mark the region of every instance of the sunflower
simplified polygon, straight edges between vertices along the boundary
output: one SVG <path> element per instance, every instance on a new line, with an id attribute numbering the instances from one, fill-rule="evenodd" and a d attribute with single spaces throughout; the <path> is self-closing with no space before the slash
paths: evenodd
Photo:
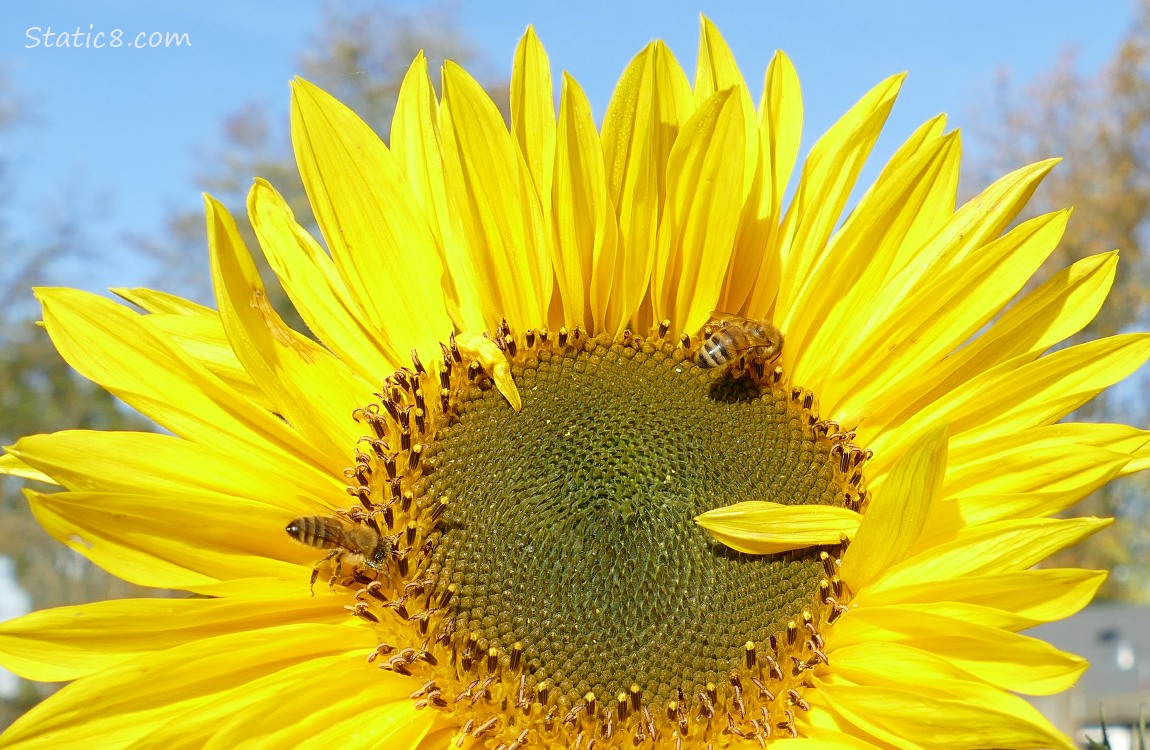
<path id="1" fill-rule="evenodd" d="M 693 85 L 664 44 L 652 43 L 626 67 L 599 129 L 578 83 L 564 75 L 557 113 L 546 53 L 530 29 L 515 52 L 509 128 L 477 82 L 449 61 L 437 97 L 422 55 L 408 69 L 386 146 L 356 115 L 306 81 L 294 83 L 292 133 L 297 162 L 327 249 L 299 225 L 272 185 L 256 180 L 247 210 L 263 253 L 312 335 L 293 330 L 276 313 L 233 219 L 217 201 L 205 199 L 217 310 L 151 290 L 116 290 L 143 312 L 73 289 L 38 289 L 46 330 L 71 366 L 161 425 L 171 434 L 72 431 L 25 437 L 6 450 L 3 471 L 60 485 L 62 492 L 26 492 L 39 522 L 58 539 L 112 573 L 139 585 L 190 590 L 192 599 L 111 601 L 34 613 L 0 626 L 0 664 L 32 680 L 74 681 L 13 724 L 0 745 L 121 747 L 676 748 L 779 745 L 798 748 L 1073 747 L 1018 694 L 1051 694 L 1072 684 L 1087 664 L 1018 631 L 1074 613 L 1091 599 L 1105 573 L 1033 566 L 1108 522 L 1052 517 L 1110 479 L 1150 466 L 1149 433 L 1122 425 L 1057 422 L 1150 357 L 1150 336 L 1133 334 L 1057 348 L 1096 314 L 1114 277 L 1116 253 L 1088 257 L 1032 289 L 1026 284 L 1061 238 L 1067 211 L 1011 225 L 1053 161 L 1012 172 L 956 211 L 960 141 L 939 116 L 915 131 L 846 218 L 839 218 L 902 82 L 894 76 L 868 93 L 812 147 L 786 210 L 782 199 L 797 159 L 802 110 L 796 73 L 781 53 L 770 63 L 757 107 L 718 31 L 704 19 Z"/>

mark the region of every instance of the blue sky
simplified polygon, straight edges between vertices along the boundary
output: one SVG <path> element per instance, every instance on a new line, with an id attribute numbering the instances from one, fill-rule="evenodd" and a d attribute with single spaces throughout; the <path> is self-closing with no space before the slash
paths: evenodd
<path id="1" fill-rule="evenodd" d="M 0 14 L 0 68 L 31 110 L 32 124 L 0 148 L 4 158 L 14 159 L 15 206 L 5 220 L 13 236 L 27 239 L 42 215 L 79 206 L 99 206 L 85 227 L 85 238 L 110 260 L 97 268 L 61 269 L 55 281 L 91 289 L 144 283 L 145 267 L 131 253 L 125 234 L 157 234 L 167 211 L 197 208 L 201 201 L 190 179 L 217 141 L 223 118 L 251 100 L 264 102 L 286 119 L 289 80 L 297 71 L 296 59 L 319 26 L 321 2 L 156 3 L 133 0 L 5 3 Z M 955 126 L 969 125 L 971 109 L 991 95 L 997 71 L 1007 69 L 1020 82 L 1049 69 L 1068 46 L 1078 50 L 1079 70 L 1090 73 L 1103 64 L 1135 17 L 1133 0 L 1086 4 L 1078 0 L 941 3 L 908 0 L 884 2 L 594 2 L 579 3 L 479 2 L 457 4 L 460 22 L 494 71 L 508 71 L 514 46 L 527 24 L 533 23 L 550 54 L 554 72 L 567 69 L 581 82 L 600 117 L 619 73 L 631 56 L 652 38 L 665 38 L 685 68 L 694 67 L 700 11 L 714 20 L 730 44 L 748 81 L 756 90 L 774 49 L 785 49 L 800 73 L 807 109 L 805 147 L 867 89 L 890 74 L 906 70 L 910 75 L 877 153 L 873 169 L 920 121 L 945 110 Z M 126 42 L 143 32 L 184 32 L 192 46 L 179 48 L 57 48 L 31 42 L 50 28 L 55 32 L 122 32 Z M 411 0 L 393 4 L 410 10 L 431 5 Z"/>

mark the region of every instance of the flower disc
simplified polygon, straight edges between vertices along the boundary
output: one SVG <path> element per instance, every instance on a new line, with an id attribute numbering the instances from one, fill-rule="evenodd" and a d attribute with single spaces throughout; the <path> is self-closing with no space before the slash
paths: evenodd
<path id="1" fill-rule="evenodd" d="M 450 500 L 430 570 L 441 591 L 455 582 L 459 632 L 479 632 L 479 649 L 509 653 L 513 642 L 524 644 L 524 664 L 534 681 L 550 680 L 554 692 L 575 702 L 588 692 L 610 697 L 638 682 L 651 697 L 672 700 L 678 687 L 693 695 L 709 682 L 723 682 L 732 667 L 742 663 L 746 641 L 763 642 L 814 601 L 823 571 L 816 548 L 777 556 L 746 556 L 722 545 L 693 522 L 695 515 L 751 498 L 793 504 L 841 502 L 841 494 L 826 439 L 819 441 L 783 388 L 733 378 L 725 369 L 704 370 L 662 348 L 637 351 L 602 338 L 575 352 L 553 355 L 548 350 L 526 358 L 516 380 L 525 404 L 516 414 L 497 391 L 472 388 L 460 399 L 458 419 L 438 432 L 429 454 L 428 501 Z"/>
<path id="2" fill-rule="evenodd" d="M 782 369 L 752 354 L 714 368 L 697 365 L 687 348 L 656 338 L 560 335 L 549 340 L 531 330 L 521 343 L 501 329 L 496 337 L 521 403 L 513 405 L 476 359 L 445 346 L 439 409 L 427 409 L 432 380 L 420 363 L 391 377 L 382 402 L 357 412 L 372 428 L 373 456 L 363 452 L 349 476 L 359 476 L 361 507 L 349 510 L 348 521 L 377 528 L 394 547 L 397 581 L 360 566 L 345 585 L 364 586 L 356 614 L 387 627 L 396 612 L 406 625 L 380 647 L 385 668 L 429 678 L 416 699 L 456 714 L 461 725 L 487 728 L 512 741 L 526 729 L 549 741 L 570 745 L 582 720 L 602 734 L 641 739 L 660 734 L 705 742 L 721 729 L 770 736 L 764 724 L 792 727 L 794 705 L 803 706 L 804 673 L 820 663 L 820 623 L 837 616 L 834 597 L 844 594 L 834 571 L 838 543 L 763 555 L 744 554 L 723 544 L 695 522 L 702 513 L 745 501 L 857 508 L 864 501 L 861 451 L 814 413 L 814 395 L 787 385 Z M 497 347 L 485 337 L 472 352 Z M 521 710 L 508 714 L 497 709 L 509 703 Z"/>

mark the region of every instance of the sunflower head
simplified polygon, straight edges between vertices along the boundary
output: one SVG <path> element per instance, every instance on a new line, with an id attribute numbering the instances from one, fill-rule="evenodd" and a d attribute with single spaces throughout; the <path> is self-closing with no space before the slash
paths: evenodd
<path id="1" fill-rule="evenodd" d="M 108 602 L 36 614 L 0 626 L 0 662 L 33 679 L 75 681 L 3 735 L 13 747 L 89 741 L 105 746 L 283 744 L 577 749 L 702 747 L 889 748 L 1073 747 L 1018 695 L 1062 691 L 1086 669 L 1083 660 L 1018 633 L 1084 607 L 1105 574 L 1033 566 L 1106 524 L 1104 520 L 1050 518 L 1105 482 L 1150 464 L 1149 435 L 1130 426 L 1054 423 L 1150 357 L 1150 338 L 1134 333 L 1047 352 L 1091 320 L 1113 279 L 1115 253 L 1086 258 L 1034 288 L 1024 288 L 1062 235 L 1066 211 L 1011 225 L 1052 162 L 1019 169 L 956 209 L 959 144 L 940 116 L 910 135 L 846 219 L 839 219 L 902 82 L 895 76 L 870 91 L 812 147 L 785 207 L 803 117 L 797 77 L 785 55 L 774 56 L 756 101 L 717 30 L 704 20 L 693 83 L 663 43 L 650 44 L 626 68 L 599 127 L 576 80 L 564 75 L 557 110 L 546 52 L 530 29 L 515 52 L 509 127 L 475 80 L 449 61 L 437 95 L 421 55 L 406 72 L 387 145 L 350 111 L 306 81 L 293 84 L 292 143 L 324 245 L 297 224 L 282 197 L 263 180 L 252 187 L 247 211 L 263 253 L 314 338 L 281 320 L 227 209 L 206 200 L 216 310 L 145 289 L 120 292 L 145 314 L 72 290 L 39 290 L 47 331 L 71 365 L 159 423 L 172 434 L 67 432 L 24 438 L 8 450 L 0 470 L 59 484 L 63 492 L 28 494 L 39 519 L 57 538 L 129 581 L 199 593 L 189 600 Z"/>

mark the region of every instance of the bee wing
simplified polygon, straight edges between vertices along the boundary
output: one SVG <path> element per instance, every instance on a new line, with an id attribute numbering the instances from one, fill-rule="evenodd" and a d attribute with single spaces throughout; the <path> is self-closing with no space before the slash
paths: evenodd
<path id="1" fill-rule="evenodd" d="M 317 524 L 314 530 L 314 536 L 325 543 L 323 546 L 330 547 L 346 547 L 346 528 L 342 521 L 333 518 L 325 519 L 325 522 Z"/>
<path id="2" fill-rule="evenodd" d="M 744 326 L 752 321 L 746 317 L 736 314 L 717 310 L 711 312 L 708 325 L 713 327 L 722 328 L 731 325 L 739 325 Z"/>

